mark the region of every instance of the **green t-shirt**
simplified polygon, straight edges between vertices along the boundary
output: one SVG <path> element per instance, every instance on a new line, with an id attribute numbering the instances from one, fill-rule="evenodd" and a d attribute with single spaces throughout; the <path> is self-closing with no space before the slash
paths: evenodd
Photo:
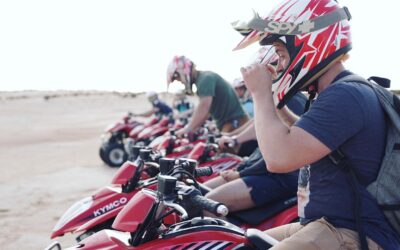
<path id="1" fill-rule="evenodd" d="M 220 76 L 214 72 L 206 71 L 198 71 L 198 75 L 196 80 L 197 94 L 200 97 L 213 96 L 210 112 L 212 118 L 216 121 L 218 128 L 221 128 L 223 124 L 232 120 L 247 116 L 235 92 L 231 86 Z"/>

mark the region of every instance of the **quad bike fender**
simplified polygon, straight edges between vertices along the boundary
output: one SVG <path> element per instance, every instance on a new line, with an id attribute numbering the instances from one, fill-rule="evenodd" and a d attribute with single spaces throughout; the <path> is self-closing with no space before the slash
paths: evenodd
<path id="1" fill-rule="evenodd" d="M 213 230 L 209 228 L 205 227 L 198 227 L 196 228 L 191 228 L 192 232 L 183 233 L 174 237 L 167 237 L 163 239 L 159 239 L 140 245 L 140 249 L 179 249 L 197 249 L 198 246 L 199 250 L 202 246 L 213 246 L 217 249 L 232 249 L 237 246 L 244 243 L 248 242 L 244 235 L 240 235 L 220 230 Z"/>
<path id="2" fill-rule="evenodd" d="M 112 184 L 116 184 L 121 185 L 127 183 L 128 180 L 132 177 L 135 172 L 137 168 L 136 164 L 130 161 L 126 161 L 118 170 L 114 176 L 111 182 Z"/>
<path id="3" fill-rule="evenodd" d="M 136 137 L 137 140 L 142 140 L 146 138 L 149 138 L 151 136 L 152 130 L 153 128 L 151 127 L 150 127 L 143 129 L 141 132 L 140 131 Z"/>
<path id="4" fill-rule="evenodd" d="M 86 198 L 91 200 L 89 207 L 84 207 L 86 204 L 79 201 L 71 206 L 64 214 L 56 225 L 51 235 L 51 238 L 59 237 L 67 233 L 73 233 L 80 227 L 86 223 L 90 221 L 97 220 L 97 218 L 109 213 L 120 207 L 122 208 L 136 192 L 133 192 L 128 194 L 122 193 L 120 187 L 104 187 L 96 192 L 93 196 Z"/>
<path id="5" fill-rule="evenodd" d="M 77 228 L 74 232 L 74 233 L 87 231 L 109 220 L 110 219 L 115 218 L 122 209 L 124 207 L 122 206 L 119 207 L 109 212 L 105 213 L 100 216 L 95 218 L 95 219 L 89 221 Z"/>
<path id="6" fill-rule="evenodd" d="M 168 127 L 160 127 L 152 130 L 150 135 L 153 136 L 161 135 L 167 132 L 168 131 Z"/>
<path id="7" fill-rule="evenodd" d="M 145 219 L 153 206 L 156 202 L 157 197 L 153 193 L 142 189 L 134 196 L 124 208 L 117 216 L 113 223 L 112 227 L 117 230 L 127 232 L 135 232 L 139 226 Z"/>
<path id="8" fill-rule="evenodd" d="M 189 159 L 198 160 L 203 153 L 207 146 L 206 143 L 202 142 L 200 142 L 196 144 L 188 156 Z"/>
<path id="9" fill-rule="evenodd" d="M 145 127 L 145 125 L 139 125 L 137 126 L 130 131 L 129 136 L 131 138 L 136 139 L 138 135 Z"/>
<path id="10" fill-rule="evenodd" d="M 114 187 L 107 187 L 100 190 L 97 194 L 93 196 L 94 201 L 94 205 L 86 212 L 87 216 L 84 223 L 77 228 L 74 232 L 86 231 L 95 226 L 105 222 L 110 219 L 115 217 L 119 212 L 129 201 L 137 192 L 137 190 L 130 193 L 122 193 L 120 188 Z"/>
<path id="11" fill-rule="evenodd" d="M 126 125 L 120 122 L 115 122 L 117 123 L 112 124 L 107 127 L 106 128 L 104 132 L 109 133 L 117 132 L 123 130 L 123 127 Z"/>

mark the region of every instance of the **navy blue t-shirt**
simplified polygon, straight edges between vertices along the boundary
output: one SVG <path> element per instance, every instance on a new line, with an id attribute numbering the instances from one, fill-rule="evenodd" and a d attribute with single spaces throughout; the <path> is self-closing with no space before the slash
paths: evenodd
<path id="1" fill-rule="evenodd" d="M 393 230 L 386 220 L 376 201 L 368 192 L 365 187 L 376 179 L 384 152 L 386 133 L 385 115 L 375 94 L 371 88 L 360 83 L 348 83 L 340 82 L 340 78 L 351 73 L 345 70 L 337 77 L 333 83 L 320 93 L 308 112 L 305 113 L 295 125 L 308 132 L 333 151 L 340 148 L 358 175 L 363 186 L 360 190 L 361 198 L 361 216 L 365 233 L 378 244 L 385 249 L 399 249 L 400 245 Z M 354 198 L 345 173 L 332 163 L 328 157 L 324 158 L 300 170 L 298 192 L 299 214 L 302 224 L 324 217 L 336 227 L 355 230 L 355 218 L 353 212 Z"/>
<path id="2" fill-rule="evenodd" d="M 159 112 L 158 110 L 157 115 L 161 115 L 159 114 L 166 115 L 172 113 L 172 109 L 165 103 L 157 99 L 158 100 L 153 101 L 152 103 L 153 107 L 158 108 Z"/>

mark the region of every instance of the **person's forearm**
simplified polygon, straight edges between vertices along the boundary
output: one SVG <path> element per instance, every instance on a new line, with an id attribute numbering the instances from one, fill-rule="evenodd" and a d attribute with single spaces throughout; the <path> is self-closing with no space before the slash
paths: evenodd
<path id="1" fill-rule="evenodd" d="M 249 121 L 245 128 L 241 133 L 237 134 L 236 139 L 238 143 L 242 143 L 251 140 L 256 140 L 256 133 L 254 125 L 254 120 L 250 120 L 252 121 Z"/>
<path id="2" fill-rule="evenodd" d="M 180 117 L 185 117 L 191 114 L 192 112 L 193 114 L 193 109 L 189 109 L 180 113 Z"/>
<path id="3" fill-rule="evenodd" d="M 193 131 L 197 129 L 207 120 L 208 116 L 208 109 L 199 106 L 199 107 L 196 108 L 189 122 L 185 128 L 186 128 L 187 132 Z"/>
<path id="4" fill-rule="evenodd" d="M 275 111 L 275 105 L 272 98 L 271 90 L 266 90 L 266 92 L 253 95 L 255 115 L 255 129 L 259 147 L 269 169 L 273 169 L 273 172 L 288 172 L 293 169 L 285 169 L 287 155 L 285 152 L 290 149 L 289 134 L 289 130 L 281 121 Z"/>
<path id="5" fill-rule="evenodd" d="M 250 120 L 238 128 L 232 131 L 227 133 L 223 133 L 224 135 L 229 136 L 231 137 L 236 135 L 236 136 L 243 132 L 246 129 L 251 125 L 253 125 L 254 122 L 252 118 L 251 120 Z"/>
<path id="6" fill-rule="evenodd" d="M 155 113 L 155 110 L 153 109 L 150 110 L 142 113 L 136 114 L 137 116 L 148 117 Z"/>

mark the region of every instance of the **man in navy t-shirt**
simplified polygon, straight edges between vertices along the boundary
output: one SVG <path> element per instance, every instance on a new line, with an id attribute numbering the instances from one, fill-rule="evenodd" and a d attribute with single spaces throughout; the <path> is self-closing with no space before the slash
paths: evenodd
<path id="1" fill-rule="evenodd" d="M 240 69 L 247 87 L 251 91 L 255 107 L 255 127 L 260 149 L 270 172 L 283 173 L 299 169 L 298 198 L 300 222 L 268 230 L 268 234 L 280 241 L 272 249 L 400 249 L 400 244 L 398 236 L 388 222 L 376 201 L 366 190 L 366 186 L 377 178 L 385 148 L 386 128 L 385 114 L 376 95 L 370 87 L 359 83 L 343 81 L 344 77 L 353 73 L 345 70 L 343 63 L 352 46 L 351 41 L 348 10 L 340 7 L 335 0 L 285 0 L 261 20 L 252 23 L 251 30 L 237 48 L 242 48 L 258 37 L 261 45 L 272 44 L 279 58 L 276 70 L 257 64 Z M 318 95 L 308 112 L 299 118 L 289 112 L 285 104 L 300 90 L 307 90 L 311 96 L 309 100 Z M 337 149 L 341 150 L 358 177 L 357 193 L 360 198 L 360 208 L 356 209 L 355 195 L 348 179 L 349 174 L 334 164 L 329 155 Z M 360 226 L 356 226 L 356 218 L 360 218 Z"/>
<path id="2" fill-rule="evenodd" d="M 134 114 L 134 116 L 137 116 L 148 117 L 154 114 L 154 115 L 159 116 L 172 114 L 172 109 L 164 102 L 159 99 L 157 93 L 151 91 L 146 94 L 146 95 L 149 101 L 152 105 L 152 109 L 146 111 L 138 114 Z"/>
<path id="3" fill-rule="evenodd" d="M 371 88 L 360 83 L 348 83 L 341 82 L 341 78 L 352 73 L 343 70 L 326 89 L 317 98 L 308 112 L 301 117 L 294 125 L 308 132 L 332 151 L 340 147 L 357 173 L 361 185 L 359 189 L 361 196 L 361 216 L 363 220 L 363 229 L 367 235 L 382 246 L 389 242 L 392 236 L 392 230 L 386 221 L 376 201 L 364 187 L 376 179 L 384 152 L 386 133 L 386 126 L 384 113 L 375 94 Z M 327 221 L 336 227 L 356 230 L 354 219 L 354 197 L 349 187 L 347 173 L 335 165 L 327 156 L 309 166 L 300 169 L 298 194 L 299 210 L 299 215 L 303 224 L 325 217 Z"/>

